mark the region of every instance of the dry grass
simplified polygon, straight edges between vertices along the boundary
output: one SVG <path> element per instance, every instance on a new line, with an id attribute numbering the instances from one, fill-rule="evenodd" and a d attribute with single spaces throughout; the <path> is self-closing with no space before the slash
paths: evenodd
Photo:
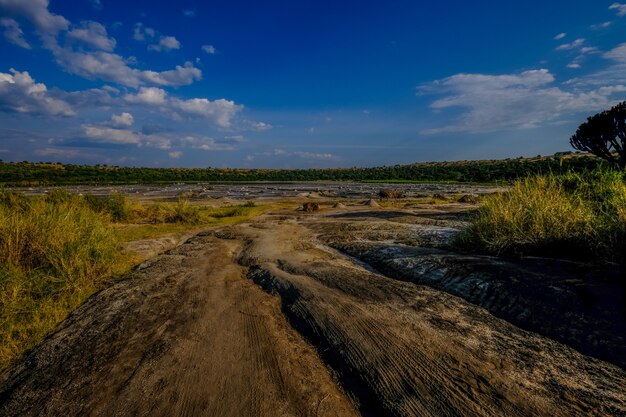
<path id="1" fill-rule="evenodd" d="M 190 203 L 183 199 L 175 203 L 155 203 L 143 204 L 131 201 L 120 193 L 108 197 L 76 196 L 62 190 L 56 190 L 44 196 L 28 198 L 16 193 L 0 190 L 0 369 L 4 368 L 28 349 L 34 346 L 72 311 L 114 277 L 130 270 L 134 261 L 133 254 L 122 255 L 120 249 L 124 242 L 155 237 L 174 232 L 180 232 L 244 221 L 265 211 L 269 208 L 252 204 L 215 208 Z"/>
<path id="2" fill-rule="evenodd" d="M 598 171 L 584 174 L 532 176 L 516 181 L 510 191 L 489 197 L 475 214 L 469 227 L 457 236 L 456 244 L 462 247 L 477 247 L 488 253 L 515 255 L 532 255 L 562 257 L 624 263 L 626 259 L 626 185 L 622 174 L 618 172 Z"/>

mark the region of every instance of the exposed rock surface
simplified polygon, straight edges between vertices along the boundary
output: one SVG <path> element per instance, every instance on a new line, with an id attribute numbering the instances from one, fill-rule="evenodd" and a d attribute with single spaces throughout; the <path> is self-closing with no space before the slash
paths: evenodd
<path id="1" fill-rule="evenodd" d="M 584 355 L 537 332 L 528 332 L 451 293 L 380 272 L 328 244 L 375 262 L 365 254 L 391 253 L 390 260 L 401 259 L 397 248 L 419 249 L 441 257 L 446 251 L 412 246 L 442 246 L 462 218 L 453 208 L 407 211 L 368 208 L 362 206 L 339 212 L 335 210 L 302 216 L 288 210 L 245 223 L 199 234 L 177 248 L 146 263 L 126 279 L 93 296 L 58 327 L 57 331 L 0 377 L 0 416 L 92 416 L 217 416 L 428 416 L 441 415 L 504 416 L 553 416 L 626 415 L 626 372 L 615 365 Z M 464 261 L 470 269 L 480 265 Z"/>

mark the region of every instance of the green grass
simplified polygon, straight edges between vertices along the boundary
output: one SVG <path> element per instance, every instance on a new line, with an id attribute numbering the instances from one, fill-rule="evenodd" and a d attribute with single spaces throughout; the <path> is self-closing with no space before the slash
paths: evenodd
<path id="1" fill-rule="evenodd" d="M 516 181 L 509 191 L 486 198 L 483 205 L 473 215 L 469 227 L 458 235 L 454 243 L 461 248 L 476 248 L 487 253 L 516 256 L 529 255 L 570 258 L 580 260 L 612 262 L 622 264 L 626 263 L 626 184 L 622 172 L 598 170 L 585 173 L 571 173 L 563 175 L 535 175 Z"/>
<path id="2" fill-rule="evenodd" d="M 206 227 L 238 223 L 260 214 L 270 208 L 249 203 L 239 206 L 215 208 L 189 202 L 183 199 L 173 203 L 137 203 L 120 194 L 104 197 L 73 195 L 63 190 L 55 190 L 41 197 L 26 197 L 21 194 L 0 189 L 0 369 L 6 367 L 27 350 L 35 345 L 71 312 L 95 292 L 108 284 L 114 277 L 130 270 L 136 260 L 133 254 L 122 254 L 121 248 L 124 242 L 157 237 L 172 233 L 190 231 Z"/>

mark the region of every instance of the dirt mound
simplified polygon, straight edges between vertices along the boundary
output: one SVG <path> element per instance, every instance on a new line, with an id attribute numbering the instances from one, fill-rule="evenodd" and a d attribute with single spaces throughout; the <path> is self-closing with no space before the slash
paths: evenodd
<path id="1" fill-rule="evenodd" d="M 305 212 L 310 212 L 319 211 L 320 207 L 318 203 L 312 202 L 305 202 L 302 206 L 302 210 Z"/>
<path id="2" fill-rule="evenodd" d="M 479 200 L 477 196 L 475 195 L 469 194 L 467 194 L 460 197 L 458 201 L 461 203 L 473 204 L 477 204 Z"/>
<path id="3" fill-rule="evenodd" d="M 380 206 L 376 200 L 372 199 L 371 199 L 364 203 L 364 205 L 371 207 L 380 207 Z"/>
<path id="4" fill-rule="evenodd" d="M 342 203 L 335 203 L 332 207 L 336 209 L 343 209 L 348 207 Z"/>
<path id="5" fill-rule="evenodd" d="M 398 199 L 405 198 L 405 194 L 402 191 L 394 189 L 381 189 L 378 194 L 380 198 L 389 199 Z"/>

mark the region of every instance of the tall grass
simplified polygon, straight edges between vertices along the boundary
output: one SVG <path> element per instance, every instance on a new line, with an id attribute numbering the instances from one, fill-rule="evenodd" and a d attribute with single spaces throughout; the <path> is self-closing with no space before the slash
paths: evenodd
<path id="1" fill-rule="evenodd" d="M 454 244 L 466 248 L 475 248 L 488 253 L 511 255 L 538 255 L 626 263 L 626 186 L 623 173 L 599 170 L 591 172 L 560 175 L 534 175 L 516 181 L 509 191 L 486 198 L 484 205 L 475 212 L 468 227 L 456 237 Z"/>
<path id="2" fill-rule="evenodd" d="M 191 203 L 184 198 L 174 203 L 140 203 L 131 201 L 121 193 L 108 196 L 74 195 L 62 189 L 57 189 L 38 197 L 26 197 L 22 194 L 0 189 L 0 369 L 4 368 L 26 350 L 35 345 L 73 310 L 99 289 L 113 276 L 125 272 L 132 266 L 133 254 L 121 255 L 121 244 L 125 241 L 154 237 L 164 234 L 201 227 L 236 223 L 261 213 L 265 208 L 251 204 L 217 208 Z"/>
<path id="3" fill-rule="evenodd" d="M 78 198 L 61 192 L 56 192 L 45 197 L 30 199 L 8 192 L 0 192 L 0 369 L 17 355 L 30 347 L 99 287 L 104 279 L 112 275 L 119 264 L 119 241 L 109 223 L 109 217 L 99 214 Z"/>

